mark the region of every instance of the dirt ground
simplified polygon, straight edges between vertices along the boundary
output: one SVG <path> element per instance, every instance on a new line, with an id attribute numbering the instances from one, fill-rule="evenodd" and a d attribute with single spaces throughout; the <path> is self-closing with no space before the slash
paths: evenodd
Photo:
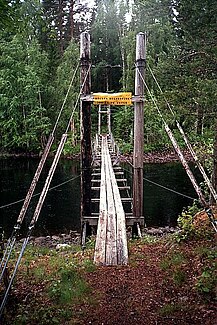
<path id="1" fill-rule="evenodd" d="M 86 311 L 86 318 L 76 320 L 82 324 L 106 325 L 125 324 L 129 325 L 134 324 L 145 324 L 150 325 L 154 324 L 167 325 L 173 324 L 188 325 L 212 325 L 217 324 L 217 316 L 216 301 L 214 295 L 202 295 L 195 289 L 197 276 L 200 274 L 203 262 L 203 252 L 201 256 L 197 255 L 203 245 L 200 241 L 195 243 L 181 245 L 155 244 L 139 244 L 131 248 L 130 261 L 130 265 L 123 267 L 101 267 L 95 272 L 88 275 L 88 281 L 94 289 L 94 293 L 98 298 L 100 303 L 95 306 L 88 307 Z M 213 273 L 213 277 L 217 275 Z"/>

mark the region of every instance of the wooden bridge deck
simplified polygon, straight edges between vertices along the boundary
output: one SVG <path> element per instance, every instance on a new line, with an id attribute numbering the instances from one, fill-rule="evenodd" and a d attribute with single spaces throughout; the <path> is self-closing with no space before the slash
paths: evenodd
<path id="1" fill-rule="evenodd" d="M 113 168 L 108 146 L 107 136 L 102 136 L 101 149 L 101 169 L 100 192 L 99 215 L 94 260 L 97 265 L 107 265 L 128 264 L 128 256 L 125 214 L 123 207 L 119 190 Z"/>

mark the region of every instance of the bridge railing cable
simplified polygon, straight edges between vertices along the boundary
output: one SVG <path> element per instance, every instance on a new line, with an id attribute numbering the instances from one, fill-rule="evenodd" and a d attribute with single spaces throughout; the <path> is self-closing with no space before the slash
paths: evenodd
<path id="1" fill-rule="evenodd" d="M 52 187 L 50 187 L 48 191 L 51 191 L 68 183 L 81 176 L 81 174 L 78 175 L 63 182 Z M 8 208 L 9 207 L 15 205 L 24 201 L 25 199 L 26 198 L 22 198 L 22 199 L 15 201 L 9 203 L 2 206 L 0 206 L 0 209 Z M 36 197 L 40 195 L 42 193 L 40 192 L 35 194 L 31 197 Z"/>
<path id="2" fill-rule="evenodd" d="M 53 162 L 50 169 L 47 177 L 41 194 L 39 198 L 38 203 L 35 210 L 32 218 L 30 222 L 28 231 L 26 239 L 24 242 L 14 270 L 14 272 L 5 293 L 2 303 L 0 307 L 0 317 L 2 316 L 8 295 L 11 287 L 21 259 L 24 253 L 26 246 L 28 243 L 31 233 L 34 228 L 37 221 L 47 193 L 57 165 L 64 146 L 67 139 L 67 133 L 69 129 L 71 121 L 73 117 L 75 111 L 78 105 L 83 88 L 90 70 L 91 66 L 89 66 L 89 68 L 84 79 L 84 81 L 79 92 L 76 103 L 72 112 L 66 129 L 64 134 L 63 134 L 55 155 Z M 7 261 L 10 260 L 8 256 Z M 6 265 L 5 264 L 4 269 L 6 269 Z M 10 253 L 12 250 L 11 248 Z"/>
<path id="3" fill-rule="evenodd" d="M 217 195 L 216 191 L 213 186 L 203 167 L 196 154 L 191 144 L 188 139 L 188 138 L 179 122 L 178 121 L 175 113 L 165 96 L 160 85 L 151 68 L 148 65 L 148 68 L 160 92 L 163 96 L 165 102 L 170 111 L 175 119 L 176 124 L 178 129 L 184 140 L 188 149 L 203 177 L 205 182 L 209 189 L 212 195 L 216 202 L 217 202 Z"/>
<path id="4" fill-rule="evenodd" d="M 24 202 L 20 212 L 13 230 L 11 235 L 7 242 L 5 250 L 1 261 L 0 268 L 2 271 L 0 278 L 0 282 L 3 277 L 13 248 L 16 241 L 16 238 L 18 234 L 30 203 L 37 184 L 45 163 L 47 159 L 49 153 L 54 140 L 54 135 L 62 113 L 67 99 L 73 83 L 77 72 L 78 70 L 79 64 L 78 64 L 74 72 L 72 77 L 66 94 L 63 103 L 61 107 L 52 131 L 49 137 L 48 141 L 41 158 L 30 186 L 30 187 L 24 200 Z"/>
<path id="5" fill-rule="evenodd" d="M 195 198 L 190 196 L 175 190 L 153 181 L 147 178 L 143 177 L 143 180 L 151 184 L 161 188 L 165 190 L 173 193 L 180 196 L 190 199 L 194 201 L 197 199 Z M 126 171 L 126 172 L 131 174 L 132 175 L 134 174 L 131 171 L 124 168 L 122 169 Z M 133 166 L 128 160 L 127 163 L 130 163 L 131 166 L 133 167 Z"/>
<path id="6" fill-rule="evenodd" d="M 180 160 L 196 192 L 202 205 L 205 209 L 206 210 L 212 225 L 215 231 L 217 232 L 217 222 L 208 203 L 207 203 L 199 185 L 198 185 L 196 180 L 184 156 L 172 132 L 165 120 L 158 105 L 147 84 L 144 79 L 139 70 L 138 70 L 140 77 L 146 88 L 148 93 L 151 98 L 158 113 L 162 119 L 164 126 L 166 132 L 171 141 L 176 152 Z"/>
<path id="7" fill-rule="evenodd" d="M 208 207 L 208 203 L 207 203 L 203 194 L 186 160 L 174 136 L 171 130 L 165 120 L 158 106 L 156 101 L 139 70 L 138 69 L 141 78 L 151 98 L 158 113 L 162 119 L 164 126 L 166 132 L 171 141 L 176 152 L 188 176 L 200 200 L 200 201 L 204 207 Z"/>

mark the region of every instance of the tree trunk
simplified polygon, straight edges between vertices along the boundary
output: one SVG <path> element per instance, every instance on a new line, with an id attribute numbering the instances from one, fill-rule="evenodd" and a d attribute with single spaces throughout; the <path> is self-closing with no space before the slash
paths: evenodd
<path id="1" fill-rule="evenodd" d="M 74 117 L 71 121 L 71 126 L 72 140 L 72 146 L 75 146 L 76 145 L 75 136 L 75 122 Z"/>
<path id="2" fill-rule="evenodd" d="M 119 28 L 119 37 L 120 47 L 122 62 L 122 70 L 123 74 L 122 79 L 123 90 L 126 90 L 126 68 L 125 70 L 126 64 L 125 51 L 124 47 L 122 43 L 122 40 L 125 35 L 124 34 L 124 28 L 123 26 L 123 30 L 122 32 L 120 25 Z"/>
<path id="3" fill-rule="evenodd" d="M 204 115 L 203 114 L 203 110 L 201 106 L 199 105 L 198 104 L 197 111 L 197 115 L 196 130 L 196 134 L 198 135 L 202 135 L 203 131 L 203 119 Z"/>
<path id="4" fill-rule="evenodd" d="M 64 51 L 64 47 L 63 40 L 64 42 L 63 35 L 63 0 L 59 0 L 59 11 L 58 18 L 59 34 L 60 50 L 60 55 L 62 56 Z"/>
<path id="5" fill-rule="evenodd" d="M 212 179 L 212 183 L 215 190 L 217 191 L 217 116 L 216 114 L 215 121 L 215 136 L 213 150 L 213 166 Z M 211 195 L 210 198 L 210 204 L 215 204 L 214 198 Z"/>
<path id="6" fill-rule="evenodd" d="M 70 3 L 69 19 L 69 26 L 70 30 L 69 33 L 70 37 L 70 41 L 74 39 L 74 7 L 75 1 L 73 0 L 71 0 Z"/>

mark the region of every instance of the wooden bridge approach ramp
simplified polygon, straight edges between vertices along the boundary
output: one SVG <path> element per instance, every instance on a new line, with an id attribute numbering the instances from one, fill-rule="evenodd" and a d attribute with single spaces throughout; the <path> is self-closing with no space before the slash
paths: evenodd
<path id="1" fill-rule="evenodd" d="M 95 249 L 94 260 L 97 265 L 107 265 L 128 264 L 128 253 L 127 242 L 126 227 L 125 214 L 117 181 L 113 167 L 109 150 L 108 135 L 101 135 L 101 167 L 100 189 L 99 214 Z"/>

